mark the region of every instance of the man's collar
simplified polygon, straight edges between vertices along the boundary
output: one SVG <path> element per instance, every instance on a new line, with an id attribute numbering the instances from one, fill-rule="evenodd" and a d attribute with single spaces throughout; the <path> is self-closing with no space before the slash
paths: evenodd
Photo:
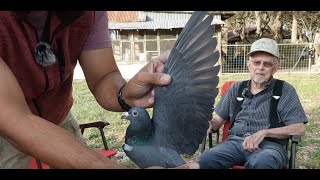
<path id="1" fill-rule="evenodd" d="M 271 86 L 269 85 L 274 84 L 275 79 L 274 79 L 272 75 L 271 77 L 267 83 L 266 84 L 264 89 L 267 89 L 271 87 Z M 251 81 L 253 80 L 250 79 L 247 84 L 246 87 L 249 89 L 251 89 Z"/>
<path id="2" fill-rule="evenodd" d="M 61 23 L 65 25 L 70 24 L 74 21 L 81 16 L 85 14 L 85 12 L 83 11 L 57 11 L 56 14 L 61 22 Z"/>
<path id="3" fill-rule="evenodd" d="M 271 82 L 274 82 L 275 81 L 272 75 L 270 79 L 268 82 L 267 82 L 265 87 L 266 89 L 270 87 L 271 84 L 274 84 Z"/>
<path id="4" fill-rule="evenodd" d="M 59 19 L 59 22 L 60 20 L 61 24 L 66 25 L 70 24 L 74 21 L 81 16 L 85 14 L 85 12 L 83 11 L 55 11 L 55 13 Z M 23 21 L 27 19 L 27 15 L 32 11 L 13 11 L 11 12 L 14 18 L 19 21 Z"/>

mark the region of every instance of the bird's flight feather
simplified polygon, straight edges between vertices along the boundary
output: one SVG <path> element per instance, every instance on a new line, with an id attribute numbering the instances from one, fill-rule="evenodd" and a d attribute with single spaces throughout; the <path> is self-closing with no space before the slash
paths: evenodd
<path id="1" fill-rule="evenodd" d="M 155 102 L 153 110 L 153 118 L 155 129 L 155 138 L 161 147 L 166 147 L 175 150 L 180 154 L 185 153 L 191 155 L 197 150 L 206 133 L 208 126 L 208 122 L 212 117 L 214 100 L 218 92 L 217 88 L 219 66 L 215 66 L 219 57 L 219 52 L 215 50 L 217 42 L 213 37 L 214 31 L 210 25 L 213 19 L 212 15 L 208 16 L 205 20 L 201 20 L 206 16 L 206 12 L 194 12 L 188 23 L 181 33 L 176 43 L 173 48 L 167 61 L 163 72 L 172 76 L 172 82 L 167 86 L 157 87 L 155 93 Z"/>
<path id="2" fill-rule="evenodd" d="M 194 12 L 184 28 L 172 49 L 164 68 L 163 72 L 171 75 L 171 83 L 166 86 L 160 86 L 156 87 L 152 121 L 148 120 L 131 121 L 126 134 L 126 143 L 130 145 L 125 151 L 131 160 L 141 167 L 155 166 L 174 167 L 182 164 L 183 160 L 179 156 L 179 154 L 187 154 L 191 155 L 195 153 L 206 134 L 209 125 L 208 122 L 212 117 L 214 101 L 218 93 L 217 85 L 219 81 L 218 74 L 220 66 L 216 64 L 219 57 L 219 53 L 216 49 L 217 41 L 213 36 L 215 31 L 211 25 L 213 16 L 201 11 L 199 12 Z M 146 137 L 146 133 L 140 131 L 140 133 L 133 133 L 139 131 L 137 122 L 143 122 L 146 124 L 153 122 L 147 126 L 152 128 L 149 138 L 150 142 L 144 146 L 138 145 L 133 143 L 132 139 Z M 129 112 L 131 115 L 129 119 L 135 119 L 140 114 L 145 114 L 144 110 L 132 108 Z M 133 117 L 133 111 L 136 117 Z"/>

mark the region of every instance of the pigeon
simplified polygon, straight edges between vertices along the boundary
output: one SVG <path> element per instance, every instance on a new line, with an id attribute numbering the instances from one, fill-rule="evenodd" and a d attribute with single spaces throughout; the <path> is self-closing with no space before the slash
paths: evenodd
<path id="1" fill-rule="evenodd" d="M 174 45 L 162 72 L 171 75 L 171 81 L 169 85 L 156 87 L 152 118 L 146 109 L 141 107 L 133 107 L 121 117 L 130 121 L 125 134 L 125 143 L 122 147 L 127 156 L 140 168 L 145 168 L 154 166 L 158 166 L 166 168 L 173 168 L 187 163 L 183 158 L 183 154 L 192 155 L 196 152 L 206 134 L 209 125 L 208 121 L 212 119 L 213 107 L 218 91 L 217 86 L 219 82 L 218 73 L 221 67 L 216 64 L 220 55 L 216 49 L 217 41 L 214 36 L 214 30 L 211 24 L 213 16 L 203 11 L 194 11 Z"/>

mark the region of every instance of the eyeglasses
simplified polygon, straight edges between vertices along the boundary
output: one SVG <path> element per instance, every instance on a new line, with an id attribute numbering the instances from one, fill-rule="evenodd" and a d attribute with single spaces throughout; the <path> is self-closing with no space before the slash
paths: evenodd
<path id="1" fill-rule="evenodd" d="M 252 64 L 256 67 L 258 67 L 262 64 L 260 63 L 263 63 L 263 66 L 267 68 L 271 68 L 274 64 L 275 66 L 275 63 L 268 62 L 264 62 L 260 60 L 251 60 Z"/>

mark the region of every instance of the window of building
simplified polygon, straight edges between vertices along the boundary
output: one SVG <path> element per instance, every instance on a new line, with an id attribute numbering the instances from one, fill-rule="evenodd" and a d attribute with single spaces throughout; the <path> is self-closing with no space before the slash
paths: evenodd
<path id="1" fill-rule="evenodd" d="M 142 30 L 136 30 L 134 31 L 133 32 L 133 36 L 134 40 L 144 40 L 144 31 Z"/>
<path id="2" fill-rule="evenodd" d="M 131 38 L 130 34 L 128 30 L 121 30 L 120 33 L 121 40 L 130 40 Z"/>
<path id="3" fill-rule="evenodd" d="M 172 31 L 172 29 L 170 30 L 166 29 L 164 30 L 159 30 L 159 33 L 160 39 L 176 39 L 176 36 L 177 32 L 174 28 Z"/>
<path id="4" fill-rule="evenodd" d="M 146 33 L 146 39 L 157 39 L 157 31 L 151 30 L 147 30 Z"/>

